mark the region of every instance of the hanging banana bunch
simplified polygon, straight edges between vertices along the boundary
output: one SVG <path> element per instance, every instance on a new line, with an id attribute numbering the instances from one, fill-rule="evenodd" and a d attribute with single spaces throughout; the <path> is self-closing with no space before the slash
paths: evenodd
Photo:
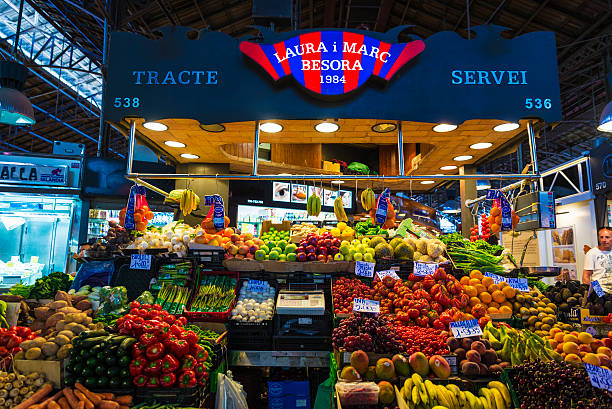
<path id="1" fill-rule="evenodd" d="M 367 188 L 362 192 L 361 197 L 361 203 L 364 210 L 368 211 L 372 209 L 375 205 L 376 204 L 375 195 L 372 189 L 371 188 Z"/>
<path id="2" fill-rule="evenodd" d="M 317 195 L 313 193 L 308 199 L 307 202 L 307 212 L 309 216 L 313 216 L 315 217 L 319 215 L 321 210 L 321 200 Z"/>
<path id="3" fill-rule="evenodd" d="M 347 222 L 348 220 L 345 210 L 343 206 L 342 198 L 339 195 L 334 201 L 334 214 L 335 214 L 338 221 L 339 222 Z"/>
<path id="4" fill-rule="evenodd" d="M 198 196 L 190 189 L 184 189 L 181 195 L 180 202 L 180 208 L 182 213 L 186 216 L 192 213 L 192 211 L 196 209 L 198 205 L 200 200 Z"/>

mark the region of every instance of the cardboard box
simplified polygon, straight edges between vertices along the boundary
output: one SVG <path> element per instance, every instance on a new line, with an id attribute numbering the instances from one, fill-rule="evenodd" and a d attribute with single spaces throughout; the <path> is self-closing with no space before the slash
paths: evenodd
<path id="1" fill-rule="evenodd" d="M 13 364 L 15 371 L 25 375 L 35 372 L 37 372 L 45 375 L 46 379 L 51 383 L 54 389 L 60 389 L 63 387 L 64 371 L 64 363 L 59 361 L 31 360 L 14 360 Z"/>
<path id="2" fill-rule="evenodd" d="M 323 168 L 325 171 L 340 172 L 340 165 L 339 163 L 335 163 L 328 161 L 323 161 Z"/>
<path id="3" fill-rule="evenodd" d="M 269 231 L 271 227 L 273 227 L 278 231 L 289 231 L 291 227 L 291 222 L 287 220 L 286 220 L 279 224 L 273 224 L 270 220 L 266 220 L 262 222 L 262 226 L 261 233 L 264 233 Z"/>
<path id="4" fill-rule="evenodd" d="M 589 309 L 584 308 L 580 308 L 580 323 L 584 325 L 600 325 L 607 324 L 602 320 L 607 316 L 601 316 L 591 315 Z"/>

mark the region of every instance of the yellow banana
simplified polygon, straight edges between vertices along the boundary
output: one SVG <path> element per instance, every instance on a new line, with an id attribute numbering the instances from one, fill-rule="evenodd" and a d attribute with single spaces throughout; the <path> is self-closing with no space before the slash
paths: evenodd
<path id="1" fill-rule="evenodd" d="M 479 396 L 478 399 L 480 400 L 482 407 L 482 409 L 492 409 L 488 401 L 485 396 Z"/>
<path id="2" fill-rule="evenodd" d="M 482 404 L 478 398 L 472 393 L 468 391 L 465 391 L 465 395 L 469 404 L 470 409 L 482 409 Z"/>
<path id="3" fill-rule="evenodd" d="M 495 406 L 496 404 L 497 409 L 504 409 L 507 407 L 500 391 L 494 388 L 493 387 L 490 391 L 495 401 Z"/>
<path id="4" fill-rule="evenodd" d="M 449 391 L 449 395 L 448 393 L 449 398 L 452 402 L 454 407 L 459 408 L 460 406 L 459 401 L 457 395 L 460 391 L 457 385 L 453 384 L 447 384 L 446 387 L 447 391 Z"/>
<path id="5" fill-rule="evenodd" d="M 459 409 L 454 407 L 453 403 L 449 396 L 449 392 L 442 386 L 441 385 L 437 385 L 437 397 L 438 401 L 441 405 L 445 406 L 450 409 Z"/>
<path id="6" fill-rule="evenodd" d="M 506 385 L 501 382 L 497 381 L 492 381 L 487 384 L 487 387 L 491 389 L 491 390 L 495 389 L 499 391 L 504 401 L 505 405 L 507 408 L 511 407 L 512 403 L 509 391 Z"/>
<path id="7" fill-rule="evenodd" d="M 503 408 L 497 408 L 497 406 L 494 398 L 491 391 L 487 388 L 482 387 L 479 391 L 479 395 L 487 400 L 490 409 L 504 409 Z"/>
<path id="8" fill-rule="evenodd" d="M 411 394 L 412 402 L 415 404 L 413 405 L 418 405 L 420 402 L 419 386 L 417 385 L 416 385 L 412 388 Z"/>
<path id="9" fill-rule="evenodd" d="M 344 222 L 348 221 L 348 219 L 345 210 L 343 206 L 342 199 L 341 197 L 337 197 L 334 201 L 334 212 L 338 221 L 340 222 Z"/>
<path id="10" fill-rule="evenodd" d="M 362 192 L 361 197 L 361 203 L 364 210 L 368 211 L 372 209 L 375 205 L 375 195 L 372 189 L 371 188 L 367 188 Z"/>

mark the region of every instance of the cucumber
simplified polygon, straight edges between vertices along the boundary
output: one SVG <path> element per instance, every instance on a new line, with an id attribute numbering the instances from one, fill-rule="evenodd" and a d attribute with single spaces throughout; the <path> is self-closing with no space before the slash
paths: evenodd
<path id="1" fill-rule="evenodd" d="M 116 336 L 116 335 L 112 337 L 109 342 L 112 345 L 117 345 L 121 344 L 124 340 L 128 338 L 128 336 L 122 335 Z"/>
<path id="2" fill-rule="evenodd" d="M 87 338 L 81 341 L 81 345 L 80 346 L 85 349 L 90 348 L 91 348 L 95 345 L 99 344 L 103 342 L 107 339 L 107 336 L 99 336 L 97 337 Z"/>
<path id="3" fill-rule="evenodd" d="M 85 330 L 87 331 L 82 331 L 79 335 L 80 338 L 91 338 L 103 336 L 108 334 L 106 331 L 102 330 Z"/>
<path id="4" fill-rule="evenodd" d="M 120 350 L 127 351 L 137 342 L 136 338 L 130 337 L 128 337 L 122 341 L 119 347 Z"/>

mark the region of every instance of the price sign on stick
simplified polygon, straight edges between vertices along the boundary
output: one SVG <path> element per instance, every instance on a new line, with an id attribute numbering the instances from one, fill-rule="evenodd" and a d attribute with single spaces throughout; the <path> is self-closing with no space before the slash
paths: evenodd
<path id="1" fill-rule="evenodd" d="M 249 279 L 247 283 L 247 291 L 256 292 L 265 292 L 267 289 L 267 284 L 265 281 L 255 280 Z"/>
<path id="2" fill-rule="evenodd" d="M 506 280 L 510 287 L 523 292 L 529 292 L 528 282 L 526 278 L 507 278 Z"/>
<path id="3" fill-rule="evenodd" d="M 493 279 L 494 280 L 494 284 L 498 284 L 501 282 L 506 280 L 506 278 L 489 272 L 484 272 L 484 275 Z"/>
<path id="4" fill-rule="evenodd" d="M 143 254 L 132 254 L 130 261 L 130 269 L 150 270 L 152 257 L 151 255 Z"/>
<path id="5" fill-rule="evenodd" d="M 374 274 L 375 263 L 359 261 L 356 261 L 355 268 L 355 275 L 372 278 Z"/>
<path id="6" fill-rule="evenodd" d="M 376 313 L 376 314 L 380 312 L 380 304 L 378 301 L 358 298 L 354 298 L 353 305 L 353 311 L 358 312 Z"/>
<path id="7" fill-rule="evenodd" d="M 425 276 L 429 275 L 434 274 L 438 267 L 438 263 L 426 263 L 414 261 L 414 269 L 413 271 L 414 275 L 419 276 Z"/>
<path id="8" fill-rule="evenodd" d="M 589 376 L 592 386 L 598 388 L 607 390 L 612 392 L 612 371 L 604 368 L 585 363 L 585 367 Z"/>
<path id="9" fill-rule="evenodd" d="M 598 297 L 602 297 L 606 294 L 605 293 L 602 288 L 600 283 L 596 280 L 594 280 L 591 282 L 591 286 L 593 290 L 597 295 Z"/>
<path id="10" fill-rule="evenodd" d="M 473 320 L 459 321 L 450 323 L 450 327 L 452 331 L 455 338 L 463 338 L 467 337 L 483 335 L 483 333 L 476 319 L 471 319 Z"/>
<path id="11" fill-rule="evenodd" d="M 376 274 L 379 278 L 382 281 L 384 277 L 389 276 L 396 280 L 400 278 L 399 277 L 394 270 L 386 270 L 384 271 L 380 271 L 376 272 Z"/>

